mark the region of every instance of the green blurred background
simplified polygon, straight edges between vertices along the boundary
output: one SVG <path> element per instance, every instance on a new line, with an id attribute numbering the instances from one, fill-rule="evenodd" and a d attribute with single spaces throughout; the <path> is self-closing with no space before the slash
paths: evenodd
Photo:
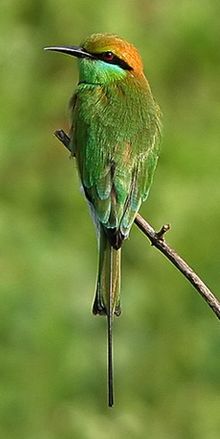
<path id="1" fill-rule="evenodd" d="M 188 283 L 166 259 L 150 246 L 146 238 L 134 227 L 123 249 L 123 315 L 115 321 L 115 362 L 116 404 L 113 410 L 106 409 L 106 358 L 105 319 L 92 317 L 91 310 L 95 283 L 97 250 L 94 228 L 85 202 L 80 192 L 74 161 L 52 134 L 58 128 L 68 129 L 68 101 L 77 81 L 77 63 L 62 55 L 42 52 L 44 46 L 58 44 L 78 44 L 92 32 L 115 32 L 133 42 L 141 52 L 151 86 L 164 114 L 164 131 L 161 158 L 148 202 L 143 205 L 141 212 L 157 229 L 164 223 L 171 222 L 172 230 L 167 237 L 168 241 L 194 268 L 216 293 L 220 294 L 219 282 L 220 162 L 219 148 L 220 130 L 220 63 L 219 52 L 220 30 L 219 22 L 220 4 L 218 0 L 108 1 L 68 0 L 0 0 L 0 141 L 0 189 L 1 199 L 0 232 L 1 289 L 0 298 L 0 437 L 6 439 L 71 439 L 151 438 L 218 439 L 220 429 L 220 348 L 218 320 Z"/>

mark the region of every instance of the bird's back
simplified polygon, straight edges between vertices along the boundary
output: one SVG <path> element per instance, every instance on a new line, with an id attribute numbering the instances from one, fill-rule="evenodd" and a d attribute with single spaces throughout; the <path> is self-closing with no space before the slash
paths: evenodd
<path id="1" fill-rule="evenodd" d="M 88 84 L 82 83 L 78 85 L 74 98 L 72 140 L 72 147 L 75 154 L 82 183 L 87 198 L 93 207 L 97 220 L 102 224 L 114 248 L 120 247 L 123 240 L 128 234 L 133 221 L 142 201 L 146 198 L 151 184 L 154 170 L 157 162 L 159 150 L 159 110 L 152 96 L 148 83 L 143 76 L 141 81 L 134 78 L 116 82 L 105 86 L 96 84 Z"/>

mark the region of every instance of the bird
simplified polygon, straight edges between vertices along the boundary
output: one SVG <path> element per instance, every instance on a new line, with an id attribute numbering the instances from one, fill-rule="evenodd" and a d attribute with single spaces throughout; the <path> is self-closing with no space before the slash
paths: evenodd
<path id="1" fill-rule="evenodd" d="M 52 46 L 44 49 L 59 52 L 78 58 L 79 81 L 70 101 L 70 144 L 71 154 L 75 157 L 80 181 L 97 229 L 99 251 L 97 281 L 93 306 L 92 310 L 94 314 L 107 316 L 108 388 L 108 406 L 112 407 L 114 403 L 113 370 L 113 341 L 112 328 L 114 316 L 121 315 L 120 295 L 121 283 L 121 250 L 123 243 L 128 237 L 136 216 L 143 201 L 147 199 L 160 153 L 161 123 L 161 111 L 153 96 L 149 83 L 144 73 L 143 63 L 140 54 L 133 44 L 114 34 L 102 33 L 91 34 L 80 46 Z"/>

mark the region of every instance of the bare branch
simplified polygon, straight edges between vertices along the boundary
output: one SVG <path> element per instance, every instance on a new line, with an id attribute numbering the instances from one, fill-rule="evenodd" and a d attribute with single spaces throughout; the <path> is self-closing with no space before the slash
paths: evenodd
<path id="1" fill-rule="evenodd" d="M 67 148 L 70 153 L 71 151 L 71 149 L 69 143 L 70 145 L 70 139 L 68 135 L 61 129 L 60 130 L 56 130 L 54 133 L 55 137 L 57 137 L 58 140 Z"/>
<path id="2" fill-rule="evenodd" d="M 208 304 L 219 319 L 220 319 L 220 303 L 214 295 L 199 277 L 179 255 L 167 244 L 163 238 L 163 236 L 161 240 L 161 231 L 158 233 L 140 216 L 142 215 L 137 214 L 135 221 L 136 224 L 143 233 L 148 237 L 151 242 L 151 244 L 161 251 L 177 268 L 189 281 L 199 293 Z M 166 226 L 164 226 L 160 229 L 163 231 Z"/>
<path id="3" fill-rule="evenodd" d="M 166 243 L 164 239 L 164 235 L 171 229 L 169 224 L 162 226 L 159 232 L 156 232 L 148 222 L 142 218 L 140 214 L 136 214 L 135 223 L 138 227 L 148 238 L 153 246 L 154 246 L 163 253 L 190 282 L 210 307 L 218 318 L 220 320 L 220 302 L 199 277 L 179 255 Z M 54 134 L 64 145 L 71 153 L 71 149 L 69 145 L 70 139 L 66 133 L 62 130 L 57 130 Z"/>

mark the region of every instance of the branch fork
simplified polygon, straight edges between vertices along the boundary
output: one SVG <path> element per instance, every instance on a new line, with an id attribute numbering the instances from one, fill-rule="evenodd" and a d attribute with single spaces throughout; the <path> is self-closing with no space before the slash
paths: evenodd
<path id="1" fill-rule="evenodd" d="M 155 233 L 155 239 L 158 240 L 164 241 L 164 236 L 171 228 L 170 224 L 167 224 L 163 225 L 159 231 Z M 153 243 L 152 244 L 153 246 Z"/>

